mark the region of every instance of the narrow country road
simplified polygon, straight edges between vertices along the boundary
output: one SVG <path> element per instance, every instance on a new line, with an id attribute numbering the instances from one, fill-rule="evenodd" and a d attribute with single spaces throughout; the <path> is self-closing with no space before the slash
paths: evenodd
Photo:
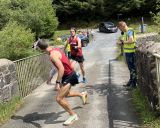
<path id="1" fill-rule="evenodd" d="M 117 55 L 116 48 L 116 39 L 120 32 L 110 34 L 104 33 L 99 33 L 96 29 L 95 32 L 96 41 L 92 41 L 88 46 L 84 48 L 85 66 L 86 71 L 86 75 L 88 82 L 87 84 L 81 84 L 76 86 L 71 89 L 83 91 L 86 90 L 89 94 L 89 103 L 83 106 L 80 98 L 68 98 L 69 102 L 79 116 L 79 120 L 75 122 L 70 126 L 63 126 L 62 123 L 67 119 L 68 115 L 56 102 L 55 99 L 56 92 L 52 91 L 54 86 L 44 84 L 39 87 L 30 95 L 25 98 L 24 103 L 21 109 L 4 125 L 0 128 L 64 128 L 125 128 L 138 128 L 140 123 L 138 115 L 135 110 L 132 104 L 131 99 L 130 92 L 126 91 L 122 86 L 128 80 L 129 76 L 127 68 L 124 62 L 115 60 Z"/>

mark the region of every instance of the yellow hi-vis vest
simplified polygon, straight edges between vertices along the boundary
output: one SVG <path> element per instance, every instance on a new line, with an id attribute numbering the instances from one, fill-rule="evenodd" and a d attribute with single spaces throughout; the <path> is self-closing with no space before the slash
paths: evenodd
<path id="1" fill-rule="evenodd" d="M 127 41 L 129 37 L 128 36 L 128 31 L 131 31 L 129 30 L 133 31 L 133 43 L 128 44 L 124 44 L 123 49 L 124 49 L 124 53 L 131 53 L 135 52 L 136 44 L 136 39 L 134 30 L 131 28 L 129 28 L 127 32 L 124 33 L 124 41 Z"/>
<path id="2" fill-rule="evenodd" d="M 68 53 L 69 52 L 71 51 L 70 44 L 67 44 L 67 45 L 66 49 Z M 68 41 L 65 41 L 65 45 L 67 42 Z"/>

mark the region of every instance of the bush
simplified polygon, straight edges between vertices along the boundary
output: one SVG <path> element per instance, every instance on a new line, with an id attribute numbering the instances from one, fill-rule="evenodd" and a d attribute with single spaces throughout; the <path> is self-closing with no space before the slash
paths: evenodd
<path id="1" fill-rule="evenodd" d="M 9 0 L 0 0 L 0 31 L 2 29 L 9 20 L 10 18 L 10 12 L 8 6 Z"/>
<path id="2" fill-rule="evenodd" d="M 58 22 L 57 17 L 56 17 L 54 8 L 52 6 L 52 1 L 50 0 L 1 0 L 0 3 L 0 29 L 2 29 L 10 20 L 15 21 L 16 21 L 20 24 L 26 26 L 26 27 L 31 29 L 34 34 L 35 32 L 36 37 L 51 37 L 54 33 L 54 32 L 58 25 Z"/>
<path id="3" fill-rule="evenodd" d="M 160 10 L 159 12 L 160 8 L 160 2 L 158 0 L 157 2 L 157 8 L 156 6 L 157 13 L 156 14 L 152 13 L 151 14 L 153 15 L 153 19 L 154 21 L 158 26 L 157 25 L 158 31 L 159 34 L 160 32 Z"/>
<path id="4" fill-rule="evenodd" d="M 21 24 L 26 26 L 32 30 L 36 35 L 36 37 L 51 37 L 54 33 L 54 32 L 58 25 L 58 21 L 56 16 L 55 15 L 55 11 L 53 7 L 52 6 L 51 0 L 26 0 L 12 0 L 12 2 L 10 4 L 10 9 L 12 10 L 11 17 L 12 20 L 16 21 Z"/>
<path id="5" fill-rule="evenodd" d="M 30 32 L 32 31 L 28 29 L 28 30 L 24 27 L 19 25 L 15 22 L 9 22 L 0 32 L 0 52 L 1 50 L 0 58 L 6 58 L 12 60 L 14 60 L 22 58 L 28 56 L 31 52 L 31 46 L 34 40 L 34 34 Z"/>
<path id="6" fill-rule="evenodd" d="M 157 27 L 158 29 L 158 33 L 160 33 L 160 12 L 157 13 L 157 14 L 153 16 L 154 23 L 155 22 L 158 26 Z"/>

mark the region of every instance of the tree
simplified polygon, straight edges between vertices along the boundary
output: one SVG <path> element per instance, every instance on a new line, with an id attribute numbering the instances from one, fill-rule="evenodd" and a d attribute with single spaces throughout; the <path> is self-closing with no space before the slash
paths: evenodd
<path id="1" fill-rule="evenodd" d="M 157 13 L 156 14 L 152 13 L 153 15 L 153 19 L 155 23 L 156 23 L 158 27 L 157 26 L 158 30 L 158 33 L 160 33 L 160 2 L 158 0 L 157 4 L 157 8 L 156 6 Z"/>
<path id="2" fill-rule="evenodd" d="M 70 20 L 78 20 L 85 21 L 90 20 L 88 21 L 99 19 L 97 20 L 113 18 L 117 17 L 118 12 L 119 13 L 121 13 L 126 17 L 131 17 L 138 16 L 149 15 L 150 10 L 151 11 L 155 12 L 156 2 L 157 0 L 53 0 L 53 5 L 54 5 L 56 9 L 56 13 L 59 19 L 59 21 L 63 23 Z"/>
<path id="3" fill-rule="evenodd" d="M 56 13 L 58 17 L 60 22 L 65 22 L 71 19 L 74 20 L 88 21 L 92 20 L 96 20 L 97 16 L 98 18 L 101 17 L 103 14 L 104 16 L 104 8 L 103 3 L 104 5 L 104 0 L 53 0 L 53 5 L 54 5 L 56 9 Z"/>
<path id="4" fill-rule="evenodd" d="M 55 10 L 52 5 L 51 0 L 11 0 L 3 0 L 1 1 L 0 2 L 0 11 L 1 9 L 0 13 L 1 18 L 0 23 L 0 28 L 2 28 L 9 20 L 16 21 L 20 24 L 21 24 L 29 28 L 35 33 L 36 37 L 46 36 L 47 37 L 52 36 L 54 32 L 58 25 L 58 21 L 56 16 L 55 15 Z"/>
<path id="5" fill-rule="evenodd" d="M 9 8 L 8 7 L 8 3 L 11 1 L 7 0 L 0 0 L 0 31 L 2 29 L 9 20 L 10 16 Z"/>
<path id="6" fill-rule="evenodd" d="M 26 57 L 31 54 L 30 53 L 28 49 L 31 49 L 32 44 L 34 40 L 34 34 L 30 32 L 32 31 L 28 29 L 27 29 L 23 26 L 17 24 L 19 23 L 15 22 L 8 22 L 4 28 L 0 31 L 0 52 L 1 50 L 0 58 L 6 58 L 12 60 L 20 59 L 21 58 Z"/>
<path id="7" fill-rule="evenodd" d="M 17 21 L 21 24 L 25 25 L 26 26 L 32 30 L 32 32 L 35 32 L 36 36 L 39 37 L 45 36 L 46 37 L 52 36 L 54 32 L 57 27 L 58 23 L 58 21 L 55 15 L 55 11 L 53 7 L 52 8 L 51 0 L 32 0 L 13 0 L 13 2 L 11 2 L 11 6 L 13 6 L 14 7 L 10 8 L 12 11 L 13 12 L 11 18 L 16 21 Z M 22 1 L 24 6 L 21 5 Z"/>

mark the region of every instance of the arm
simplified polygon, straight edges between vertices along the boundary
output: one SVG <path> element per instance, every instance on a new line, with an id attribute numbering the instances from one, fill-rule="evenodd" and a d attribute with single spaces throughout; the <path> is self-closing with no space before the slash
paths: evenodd
<path id="1" fill-rule="evenodd" d="M 64 51 L 65 51 L 69 42 L 69 39 L 67 39 L 64 49 Z"/>
<path id="2" fill-rule="evenodd" d="M 82 47 L 81 44 L 81 39 L 79 37 L 77 38 L 78 44 L 77 48 L 81 48 Z"/>
<path id="3" fill-rule="evenodd" d="M 117 40 L 116 44 L 121 45 L 122 45 L 124 41 L 123 40 L 122 36 L 119 36 Z"/>
<path id="4" fill-rule="evenodd" d="M 134 32 L 130 30 L 128 33 L 128 40 L 127 41 L 123 41 L 123 43 L 128 44 L 130 44 L 134 42 L 133 36 Z"/>
<path id="5" fill-rule="evenodd" d="M 129 36 L 128 40 L 123 42 L 123 43 L 128 44 L 134 43 L 133 42 L 133 36 Z"/>

